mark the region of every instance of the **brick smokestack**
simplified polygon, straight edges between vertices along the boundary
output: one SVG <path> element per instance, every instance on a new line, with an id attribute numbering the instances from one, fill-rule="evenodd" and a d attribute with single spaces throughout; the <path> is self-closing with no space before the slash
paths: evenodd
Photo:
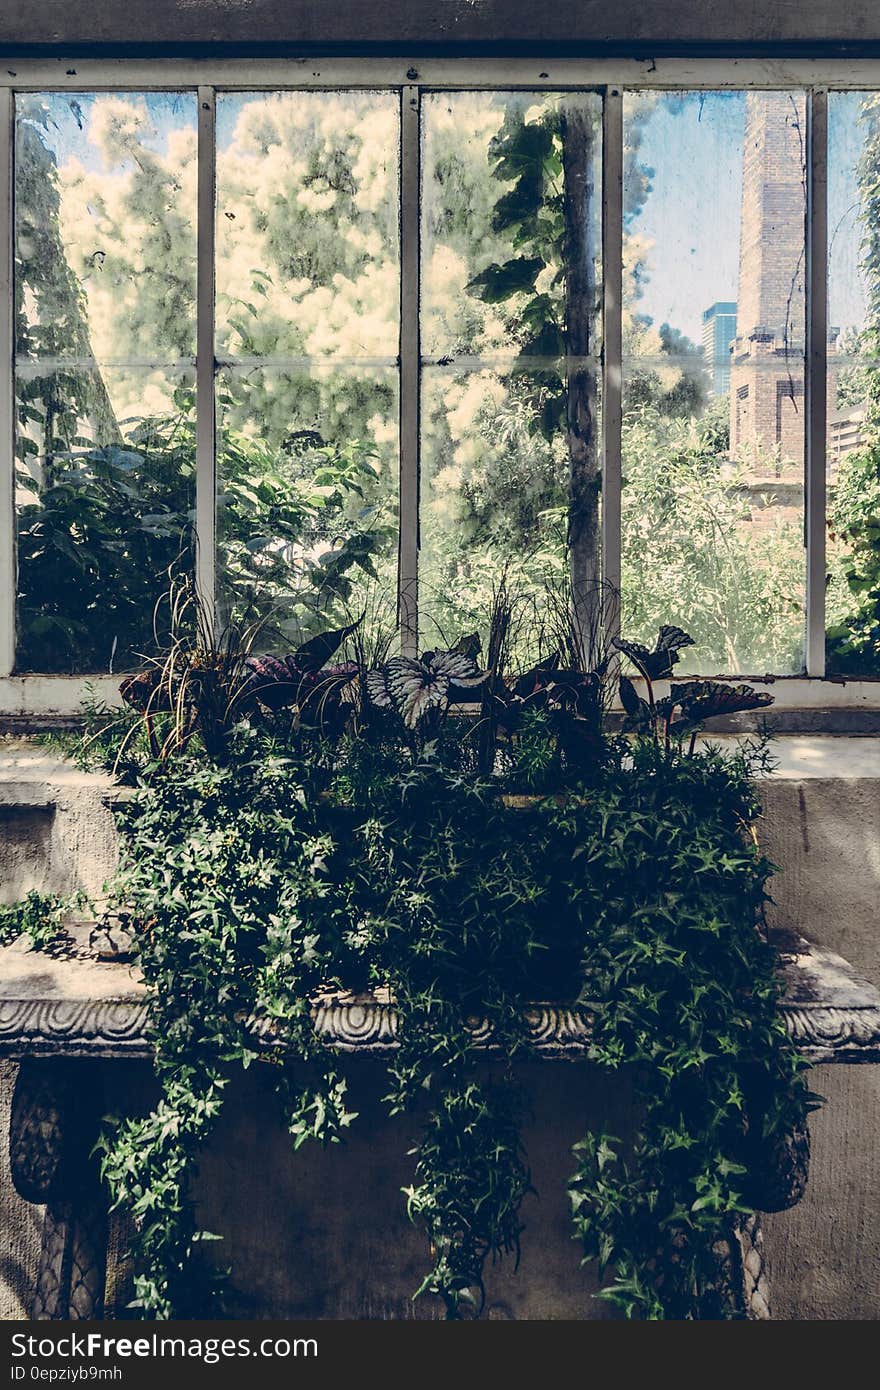
<path id="1" fill-rule="evenodd" d="M 805 239 L 806 186 L 805 182 L 806 128 L 805 100 L 801 93 L 751 92 L 746 95 L 745 135 L 736 336 L 731 355 L 731 454 L 746 461 L 756 452 L 776 455 L 783 467 L 802 464 L 804 445 Z"/>

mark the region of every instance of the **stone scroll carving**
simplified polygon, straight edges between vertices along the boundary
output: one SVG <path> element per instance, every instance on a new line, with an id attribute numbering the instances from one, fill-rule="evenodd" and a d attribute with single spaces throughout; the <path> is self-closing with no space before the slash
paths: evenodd
<path id="1" fill-rule="evenodd" d="M 0 1000 L 0 1055 L 129 1058 L 150 1057 L 151 1048 L 147 1034 L 148 1008 L 142 994 L 123 1000 Z M 781 1013 L 791 1036 L 811 1062 L 880 1062 L 880 1002 L 872 1007 L 805 1007 L 783 1004 Z M 383 1053 L 397 1046 L 399 1014 L 392 1004 L 371 998 L 341 995 L 318 998 L 313 1005 L 314 1026 L 322 1042 L 346 1052 Z M 544 1057 L 577 1059 L 586 1055 L 590 1042 L 590 1014 L 571 1006 L 543 1004 L 528 1009 L 527 1018 L 533 1047 Z M 284 1040 L 269 1024 L 253 1021 L 252 1034 L 257 1045 L 268 1050 L 284 1049 Z M 479 1019 L 472 1024 L 476 1043 L 491 1050 L 491 1039 Z"/>

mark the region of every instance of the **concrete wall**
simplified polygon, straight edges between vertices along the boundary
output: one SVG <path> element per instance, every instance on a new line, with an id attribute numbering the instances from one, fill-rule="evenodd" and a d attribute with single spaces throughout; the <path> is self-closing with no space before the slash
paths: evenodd
<path id="1" fill-rule="evenodd" d="M 152 0 L 149 5 L 122 4 L 119 0 L 95 0 L 86 7 L 78 0 L 6 0 L 0 12 L 0 45 L 155 45 L 219 43 L 265 47 L 277 43 L 326 49 L 338 44 L 346 47 L 484 45 L 535 49 L 645 45 L 666 51 L 696 45 L 797 47 L 824 42 L 852 43 L 880 42 L 880 12 L 873 0 L 853 0 L 846 6 L 829 4 L 829 0 L 743 0 L 735 6 L 719 0 L 666 0 L 656 4 L 625 0 L 611 7 L 603 0 L 384 0 L 344 0 L 332 5 L 322 0 Z"/>
<path id="2" fill-rule="evenodd" d="M 411 1180 L 412 1122 L 388 1119 L 381 1104 L 381 1067 L 357 1058 L 349 1066 L 353 1105 L 360 1115 L 348 1144 L 325 1153 L 308 1146 L 295 1157 L 277 1115 L 269 1073 L 257 1066 L 235 1084 L 217 1134 L 204 1157 L 197 1187 L 202 1224 L 225 1236 L 217 1257 L 233 1265 L 230 1307 L 238 1316 L 331 1317 L 437 1316 L 433 1301 L 409 1302 L 425 1266 L 421 1237 L 407 1222 L 400 1189 Z M 782 870 L 774 880 L 774 920 L 842 953 L 880 987 L 880 834 L 880 746 L 876 739 L 778 739 L 783 770 L 764 786 L 763 845 Z M 775 1316 L 802 1319 L 880 1318 L 880 1066 L 825 1066 L 815 1073 L 814 1088 L 827 1097 L 826 1107 L 813 1120 L 813 1169 L 807 1195 L 795 1211 L 765 1219 Z M 489 1312 L 493 1317 L 607 1317 L 570 1236 L 565 1194 L 572 1144 L 590 1124 L 625 1132 L 629 1105 L 618 1081 L 611 1085 L 584 1064 L 540 1063 L 524 1069 L 535 1109 L 526 1137 L 537 1195 L 526 1200 L 522 1266 L 516 1275 L 509 1261 L 489 1275 Z M 8 744 L 0 759 L 0 876 L 8 899 L 25 883 L 99 885 L 113 860 L 102 780 L 69 772 L 39 751 Z M 0 1168 L 0 1317 L 21 1316 L 23 1293 L 36 1265 L 40 1213 L 17 1200 Z M 115 1104 L 122 1108 L 150 1095 L 149 1070 L 134 1063 L 110 1064 Z M 25 828 L 34 801 L 52 801 L 43 829 L 28 842 Z M 0 1069 L 0 1128 L 8 1101 L 14 1068 Z M 12 806 L 21 807 L 22 824 L 16 825 Z"/>
<path id="3" fill-rule="evenodd" d="M 766 1218 L 765 1234 L 770 1255 L 775 1316 L 783 1318 L 880 1318 L 880 1066 L 827 1066 L 816 1069 L 811 1085 L 826 1098 L 825 1108 L 812 1117 L 813 1162 L 807 1196 L 792 1212 Z M 761 838 L 768 854 L 782 869 L 771 885 L 776 902 L 772 915 L 781 926 L 798 929 L 812 940 L 838 951 L 875 985 L 880 986 L 880 780 L 874 777 L 822 778 L 771 780 L 764 789 L 765 815 Z"/>
<path id="4" fill-rule="evenodd" d="M 91 900 L 100 899 L 103 883 L 112 872 L 116 857 L 115 823 L 105 795 L 111 790 L 106 777 L 80 772 L 54 754 L 19 739 L 0 740 L 0 902 L 12 903 L 31 890 L 49 894 L 86 893 Z"/>
<path id="5" fill-rule="evenodd" d="M 0 1319 L 23 1318 L 27 1316 L 29 1298 L 39 1257 L 43 1214 L 43 1208 L 27 1204 L 13 1190 L 9 1169 L 9 1150 L 7 1140 L 9 1125 L 9 1113 L 17 1067 L 15 1063 L 0 1060 L 0 1133 L 3 1137 L 0 1146 Z"/>

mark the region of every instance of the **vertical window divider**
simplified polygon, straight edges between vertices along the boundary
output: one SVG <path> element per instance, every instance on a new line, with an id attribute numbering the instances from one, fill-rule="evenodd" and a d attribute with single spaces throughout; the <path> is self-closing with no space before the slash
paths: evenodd
<path id="1" fill-rule="evenodd" d="M 215 213 L 216 191 L 216 105 L 214 88 L 201 86 L 198 91 L 197 202 L 196 389 L 196 592 L 210 632 L 216 629 L 216 428 L 215 367 Z"/>
<path id="2" fill-rule="evenodd" d="M 620 632 L 621 520 L 622 336 L 623 224 L 623 95 L 620 89 L 606 88 L 603 99 L 602 178 L 602 212 L 603 308 L 602 341 L 603 382 L 601 410 L 602 446 L 602 511 L 601 526 L 602 572 L 606 593 L 603 605 L 608 642 Z"/>
<path id="3" fill-rule="evenodd" d="M 806 672 L 809 677 L 825 677 L 826 523 L 827 361 L 828 323 L 827 294 L 827 91 L 813 90 L 807 92 L 806 194 L 806 336 L 805 391 L 806 434 L 805 470 L 807 582 L 806 587 Z"/>
<path id="4" fill-rule="evenodd" d="M 13 214 L 14 96 L 11 88 L 0 89 L 0 677 L 12 674 L 15 661 L 16 573 L 15 504 L 14 291 L 14 218 Z"/>
<path id="5" fill-rule="evenodd" d="M 404 655 L 415 656 L 418 644 L 418 592 L 421 354 L 420 340 L 421 142 L 420 88 L 406 85 L 401 93 L 400 169 L 400 281 L 399 446 L 400 453 L 399 506 L 398 613 L 401 648 Z"/>

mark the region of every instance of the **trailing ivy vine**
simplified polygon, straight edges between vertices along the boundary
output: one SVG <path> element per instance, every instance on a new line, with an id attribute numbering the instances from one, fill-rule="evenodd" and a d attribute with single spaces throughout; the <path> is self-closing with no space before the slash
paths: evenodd
<path id="1" fill-rule="evenodd" d="M 736 1317 L 741 1290 L 719 1274 L 716 1240 L 733 1213 L 776 1204 L 770 1188 L 797 1179 L 781 1146 L 802 1124 L 805 1097 L 799 1081 L 801 1064 L 788 1042 L 777 1008 L 779 989 L 774 950 L 756 930 L 771 867 L 742 832 L 753 825 L 759 811 L 750 776 L 764 755 L 755 747 L 731 760 L 712 750 L 690 757 L 643 740 L 634 750 L 632 764 L 610 775 L 598 800 L 554 812 L 557 832 L 590 857 L 589 875 L 572 874 L 561 893 L 590 892 L 592 929 L 584 961 L 583 996 L 595 1013 L 593 1057 L 602 1067 L 632 1072 L 641 1118 L 631 1156 L 608 1134 L 590 1134 L 579 1147 L 579 1164 L 570 1190 L 574 1220 L 586 1253 L 613 1276 L 601 1294 L 630 1316 L 677 1318 Z"/>
<path id="2" fill-rule="evenodd" d="M 64 933 L 64 919 L 76 904 L 74 900 L 32 890 L 21 901 L 11 904 L 0 904 L 0 947 L 21 939 L 32 950 L 47 950 L 56 944 Z"/>
<path id="3" fill-rule="evenodd" d="M 116 1203 L 130 1210 L 137 1230 L 137 1301 L 144 1315 L 200 1315 L 212 1307 L 191 1198 L 192 1177 L 234 1071 L 255 1061 L 273 1068 L 292 1146 L 338 1143 L 353 1123 L 342 1060 L 313 1031 L 310 1000 L 336 990 L 385 990 L 399 1011 L 399 1046 L 388 1063 L 388 1111 L 414 1113 L 423 1126 L 405 1202 L 433 1252 L 419 1291 L 440 1297 L 450 1318 L 480 1314 L 485 1261 L 518 1253 L 531 1178 L 520 1127 L 529 1107 L 517 1064 L 533 1054 L 525 1011 L 530 1000 L 576 1001 L 593 1013 L 592 1063 L 632 1076 L 638 1103 L 637 1135 L 630 1146 L 596 1132 L 579 1144 L 571 1191 L 575 1235 L 602 1275 L 602 1294 L 628 1316 L 688 1318 L 744 1315 L 731 1238 L 741 1213 L 789 1200 L 801 1177 L 797 1143 L 812 1099 L 778 1013 L 777 956 L 761 927 L 769 865 L 753 839 L 759 806 L 752 778 L 768 764 L 765 741 L 744 742 L 734 754 L 695 743 L 705 718 L 770 703 L 750 688 L 687 680 L 655 694 L 691 638 L 673 626 L 662 629 L 654 651 L 622 640 L 617 646 L 644 683 L 619 682 L 627 721 L 619 733 L 607 726 L 607 656 L 588 672 L 570 656 L 588 647 L 572 631 L 541 634 L 539 659 L 524 673 L 505 669 L 515 604 L 503 591 L 490 618 L 485 666 L 476 634 L 416 659 L 388 655 L 388 643 L 367 640 L 360 622 L 313 639 L 282 659 L 180 639 L 165 661 L 122 683 L 129 716 L 92 734 L 92 748 L 114 749 L 135 788 L 120 810 L 122 859 L 114 896 L 148 988 L 160 1101 L 148 1115 L 127 1119 L 106 1137 L 102 1171 Z M 496 1047 L 492 1066 L 474 1036 L 474 1019 L 482 1020 Z"/>

